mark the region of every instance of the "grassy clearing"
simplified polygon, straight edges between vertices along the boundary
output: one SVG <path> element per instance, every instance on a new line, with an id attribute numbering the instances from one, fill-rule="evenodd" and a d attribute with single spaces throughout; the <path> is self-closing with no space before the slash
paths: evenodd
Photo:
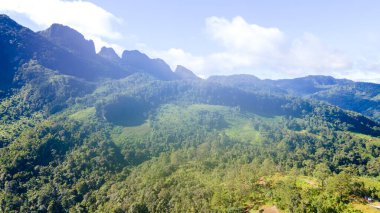
<path id="1" fill-rule="evenodd" d="M 380 146 L 380 138 L 378 137 L 373 137 L 368 135 L 357 133 L 352 133 L 353 136 L 361 139 L 364 139 L 378 146 Z"/>
<path id="2" fill-rule="evenodd" d="M 111 137 L 114 142 L 119 145 L 124 143 L 125 142 L 127 138 L 142 138 L 150 133 L 152 130 L 149 120 L 143 124 L 138 126 L 128 127 L 115 126 L 112 130 L 111 133 Z"/>
<path id="3" fill-rule="evenodd" d="M 275 122 L 282 118 L 278 117 L 268 118 L 249 113 L 242 113 L 238 110 L 234 108 L 230 107 L 214 105 L 196 104 L 188 107 L 186 110 L 188 113 L 191 112 L 204 110 L 214 112 L 220 113 L 228 124 L 228 127 L 224 129 L 224 133 L 228 136 L 234 139 L 242 141 L 247 141 L 253 143 L 262 140 L 262 136 L 259 131 L 254 128 L 252 124 L 253 124 L 252 119 L 260 120 L 260 122 L 270 123 Z"/>
<path id="4" fill-rule="evenodd" d="M 142 137 L 147 134 L 149 134 L 151 130 L 152 130 L 150 126 L 150 122 L 148 121 L 143 124 L 138 126 L 128 127 L 124 128 L 123 130 L 123 134 L 128 135 L 130 135 L 136 137 Z"/>
<path id="5" fill-rule="evenodd" d="M 70 115 L 69 118 L 75 120 L 81 121 L 85 121 L 89 119 L 91 119 L 91 117 L 95 116 L 96 111 L 95 107 L 90 107 L 85 109 L 84 109 Z"/>
<path id="6" fill-rule="evenodd" d="M 261 140 L 262 136 L 261 138 L 260 132 L 257 131 L 253 129 L 251 124 L 248 120 L 248 122 L 242 122 L 236 125 L 232 125 L 232 127 L 225 130 L 226 135 L 227 135 L 232 138 L 235 139 L 243 141 L 248 141 L 253 142 Z"/>
<path id="7" fill-rule="evenodd" d="M 318 181 L 316 178 L 308 176 L 300 175 L 286 175 L 279 173 L 276 174 L 271 176 L 265 177 L 265 180 L 273 182 L 275 184 L 281 181 L 287 182 L 291 181 L 295 181 L 297 187 L 299 187 L 303 189 L 317 188 L 318 186 Z"/>

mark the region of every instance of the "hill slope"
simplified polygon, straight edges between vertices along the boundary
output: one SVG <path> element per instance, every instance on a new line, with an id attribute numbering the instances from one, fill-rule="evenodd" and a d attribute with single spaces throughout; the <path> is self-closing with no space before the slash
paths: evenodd
<path id="1" fill-rule="evenodd" d="M 234 76 L 213 76 L 208 79 L 208 81 L 216 82 L 221 84 L 238 88 L 252 92 L 262 92 L 276 94 L 287 95 L 324 101 L 342 108 L 360 113 L 378 121 L 380 120 L 380 104 L 379 100 L 380 88 L 379 84 L 360 82 L 355 82 L 344 79 L 338 79 L 328 76 L 309 76 L 302 78 L 279 80 L 260 80 L 254 76 L 246 75 L 236 75 Z"/>

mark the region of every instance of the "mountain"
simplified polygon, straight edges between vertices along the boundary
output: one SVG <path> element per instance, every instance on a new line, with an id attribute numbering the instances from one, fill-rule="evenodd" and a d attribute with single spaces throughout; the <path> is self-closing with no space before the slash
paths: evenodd
<path id="1" fill-rule="evenodd" d="M 24 27 L 19 25 L 8 17 L 3 14 L 0 18 L 1 54 L 3 62 L 2 75 L 6 76 L 1 81 L 1 89 L 8 89 L 14 86 L 18 82 L 13 82 L 13 78 L 20 67 L 31 60 L 37 60 L 43 66 L 50 69 L 59 71 L 60 73 L 77 77 L 88 80 L 96 80 L 102 78 L 118 78 L 128 76 L 128 71 L 121 67 L 111 63 L 92 53 L 92 43 L 85 40 L 70 28 L 59 25 L 54 25 L 48 30 L 41 33 L 46 36 L 50 36 L 49 39 Z M 80 39 L 72 42 L 64 40 L 78 37 Z M 88 55 L 78 54 L 84 50 Z M 71 46 L 66 46 L 71 43 Z M 85 49 L 81 49 L 85 46 Z"/>
<path id="2" fill-rule="evenodd" d="M 100 59 L 103 58 L 117 65 L 131 73 L 138 72 L 143 72 L 148 73 L 160 79 L 169 80 L 177 79 L 177 77 L 166 63 L 160 59 L 151 59 L 146 55 L 136 50 L 130 51 L 124 51 L 121 60 L 112 48 L 103 47 L 100 52 L 96 56 L 94 44 L 92 40 L 86 40 L 82 34 L 69 27 L 58 24 L 53 24 L 51 27 L 38 33 L 43 36 L 53 43 L 80 57 L 84 56 L 90 60 L 94 59 L 98 61 L 100 60 L 103 64 L 106 63 Z"/>
<path id="3" fill-rule="evenodd" d="M 117 54 L 114 49 L 105 47 L 102 47 L 100 52 L 97 54 L 104 58 L 113 62 L 117 63 L 120 61 L 120 57 Z"/>
<path id="4" fill-rule="evenodd" d="M 332 87 L 340 85 L 344 85 L 348 84 L 353 83 L 352 81 L 344 79 L 336 79 L 330 76 L 325 76 L 315 75 L 313 76 L 308 76 L 300 78 L 290 79 L 284 79 L 275 81 L 271 81 L 272 85 L 285 89 L 292 94 L 301 95 L 307 95 L 315 93 L 321 91 L 329 89 Z"/>
<path id="5" fill-rule="evenodd" d="M 0 90 L 6 91 L 16 86 L 17 82 L 14 82 L 14 77 L 20 67 L 31 60 L 37 60 L 39 64 L 46 68 L 59 71 L 60 73 L 81 78 L 85 80 L 96 81 L 100 79 L 109 78 L 113 79 L 125 77 L 134 72 L 149 72 L 157 78 L 167 80 L 176 79 L 175 75 L 166 63 L 159 59 L 151 59 L 143 54 L 134 54 L 138 51 L 128 51 L 123 54 L 123 60 L 115 57 L 111 60 L 102 56 L 105 50 L 100 55 L 96 54 L 93 42 L 85 39 L 80 33 L 69 27 L 57 24 L 54 24 L 46 30 L 36 33 L 20 25 L 5 15 L 0 15 L 0 25 L 1 47 L 0 54 L 2 62 L 0 65 L 2 77 L 0 80 Z"/>
<path id="6" fill-rule="evenodd" d="M 267 82 L 260 79 L 255 76 L 246 74 L 237 74 L 239 75 L 223 76 L 210 76 L 207 80 L 207 81 L 221 84 L 227 86 L 234 87 L 245 90 L 245 91 L 259 93 L 257 92 L 266 93 L 282 94 L 283 95 L 288 93 L 288 92 Z"/>
<path id="7" fill-rule="evenodd" d="M 74 54 L 79 55 L 93 56 L 95 53 L 95 48 L 93 40 L 86 40 L 83 35 L 78 32 L 70 27 L 58 24 L 54 24 L 47 29 L 43 31 L 37 32 L 39 34 L 58 46 Z"/>
<path id="8" fill-rule="evenodd" d="M 375 120 L 379 97 L 379 85 L 321 76 L 282 80 L 262 80 L 252 75 L 214 76 L 202 81 L 188 69 L 179 65 L 174 73 L 162 59 L 153 59 L 136 50 L 124 51 L 121 58 L 110 48 L 104 48 L 96 55 L 92 43 L 70 27 L 55 24 L 47 30 L 36 33 L 19 25 L 4 14 L 0 19 L 1 86 L 0 105 L 0 212 L 240 212 L 257 211 L 271 205 L 285 212 L 359 212 L 364 208 L 373 208 L 365 203 L 367 198 L 380 199 L 380 123 Z"/>
<path id="9" fill-rule="evenodd" d="M 201 80 L 201 78 L 200 78 L 196 75 L 190 70 L 183 66 L 179 65 L 178 65 L 175 70 L 176 71 L 174 71 L 177 76 L 181 79 L 186 80 Z"/>
<path id="10" fill-rule="evenodd" d="M 286 93 L 290 95 L 299 96 L 304 96 L 313 94 L 322 91 L 327 90 L 335 86 L 341 85 L 345 85 L 353 83 L 352 81 L 343 79 L 336 79 L 330 76 L 308 76 L 300 78 L 291 79 L 269 80 L 262 80 L 252 75 L 244 74 L 239 75 L 223 76 L 210 76 L 208 79 L 209 81 L 218 82 L 222 84 L 240 88 L 253 91 L 258 90 L 266 89 L 267 90 L 271 89 L 281 93 Z"/>
<path id="11" fill-rule="evenodd" d="M 134 72 L 142 72 L 147 73 L 153 76 L 163 80 L 174 80 L 178 78 L 173 72 L 169 66 L 163 60 L 159 59 L 152 59 L 147 56 L 147 55 L 140 52 L 136 50 L 129 51 L 125 50 L 122 55 L 121 62 L 122 65 L 128 68 Z"/>
<path id="12" fill-rule="evenodd" d="M 308 98 L 316 100 L 325 101 L 329 103 L 340 107 L 344 109 L 350 110 L 361 113 L 378 121 L 380 121 L 380 104 L 379 100 L 380 88 L 379 84 L 360 82 L 355 82 L 345 79 L 336 79 L 330 76 L 307 76 L 302 78 L 275 80 L 263 80 L 251 75 L 234 75 L 230 76 L 213 76 L 209 77 L 208 81 L 216 82 L 224 85 L 238 88 L 252 92 L 261 92 L 282 95 L 289 95 L 297 97 Z"/>

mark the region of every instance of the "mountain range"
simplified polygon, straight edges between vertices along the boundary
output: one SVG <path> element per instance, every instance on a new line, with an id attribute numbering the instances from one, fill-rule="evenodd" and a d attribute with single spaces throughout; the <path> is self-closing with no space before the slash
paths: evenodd
<path id="1" fill-rule="evenodd" d="M 174 71 L 163 59 L 153 59 L 138 50 L 125 50 L 120 57 L 112 48 L 104 47 L 96 54 L 94 42 L 68 26 L 54 24 L 44 31 L 36 32 L 20 25 L 6 15 L 0 16 L 0 212 L 245 212 L 257 210 L 270 203 L 288 212 L 346 212 L 361 211 L 362 206 L 355 205 L 369 197 L 380 198 L 380 187 L 378 180 L 380 173 L 380 85 L 324 76 L 308 76 L 300 78 L 276 80 L 260 79 L 252 75 L 211 76 L 205 80 L 180 64 Z"/>

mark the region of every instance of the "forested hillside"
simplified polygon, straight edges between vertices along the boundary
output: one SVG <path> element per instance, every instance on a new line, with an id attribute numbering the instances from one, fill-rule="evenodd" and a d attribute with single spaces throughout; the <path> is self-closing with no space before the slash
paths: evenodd
<path id="1" fill-rule="evenodd" d="M 275 206 L 282 212 L 365 212 L 368 198 L 378 200 L 380 196 L 380 124 L 377 120 L 377 85 L 332 79 L 329 83 L 302 84 L 312 88 L 300 95 L 282 81 L 261 80 L 254 77 L 213 77 L 207 80 L 201 79 L 180 65 L 174 73 L 163 60 L 151 58 L 137 51 L 125 51 L 121 59 L 111 49 L 105 48 L 98 54 L 94 53 L 93 44 L 71 28 L 55 25 L 45 31 L 34 33 L 5 16 L 0 16 L 0 53 L 1 59 L 0 74 L 7 77 L 0 81 L 0 212 L 254 212 L 266 206 Z M 343 103 L 344 95 L 352 97 L 359 102 Z M 363 100 L 374 105 L 363 106 Z M 77 41 L 66 44 L 68 38 Z"/>
<path id="2" fill-rule="evenodd" d="M 380 89 L 380 85 L 372 83 L 359 82 L 355 82 L 345 79 L 338 79 L 328 76 L 308 76 L 301 78 L 277 80 L 261 80 L 254 76 L 246 75 L 235 75 L 231 76 L 212 76 L 207 80 L 229 86 L 238 88 L 252 92 L 262 92 L 299 97 L 323 101 L 340 107 L 347 110 L 358 112 L 375 120 L 380 121 L 380 104 L 379 99 Z"/>

